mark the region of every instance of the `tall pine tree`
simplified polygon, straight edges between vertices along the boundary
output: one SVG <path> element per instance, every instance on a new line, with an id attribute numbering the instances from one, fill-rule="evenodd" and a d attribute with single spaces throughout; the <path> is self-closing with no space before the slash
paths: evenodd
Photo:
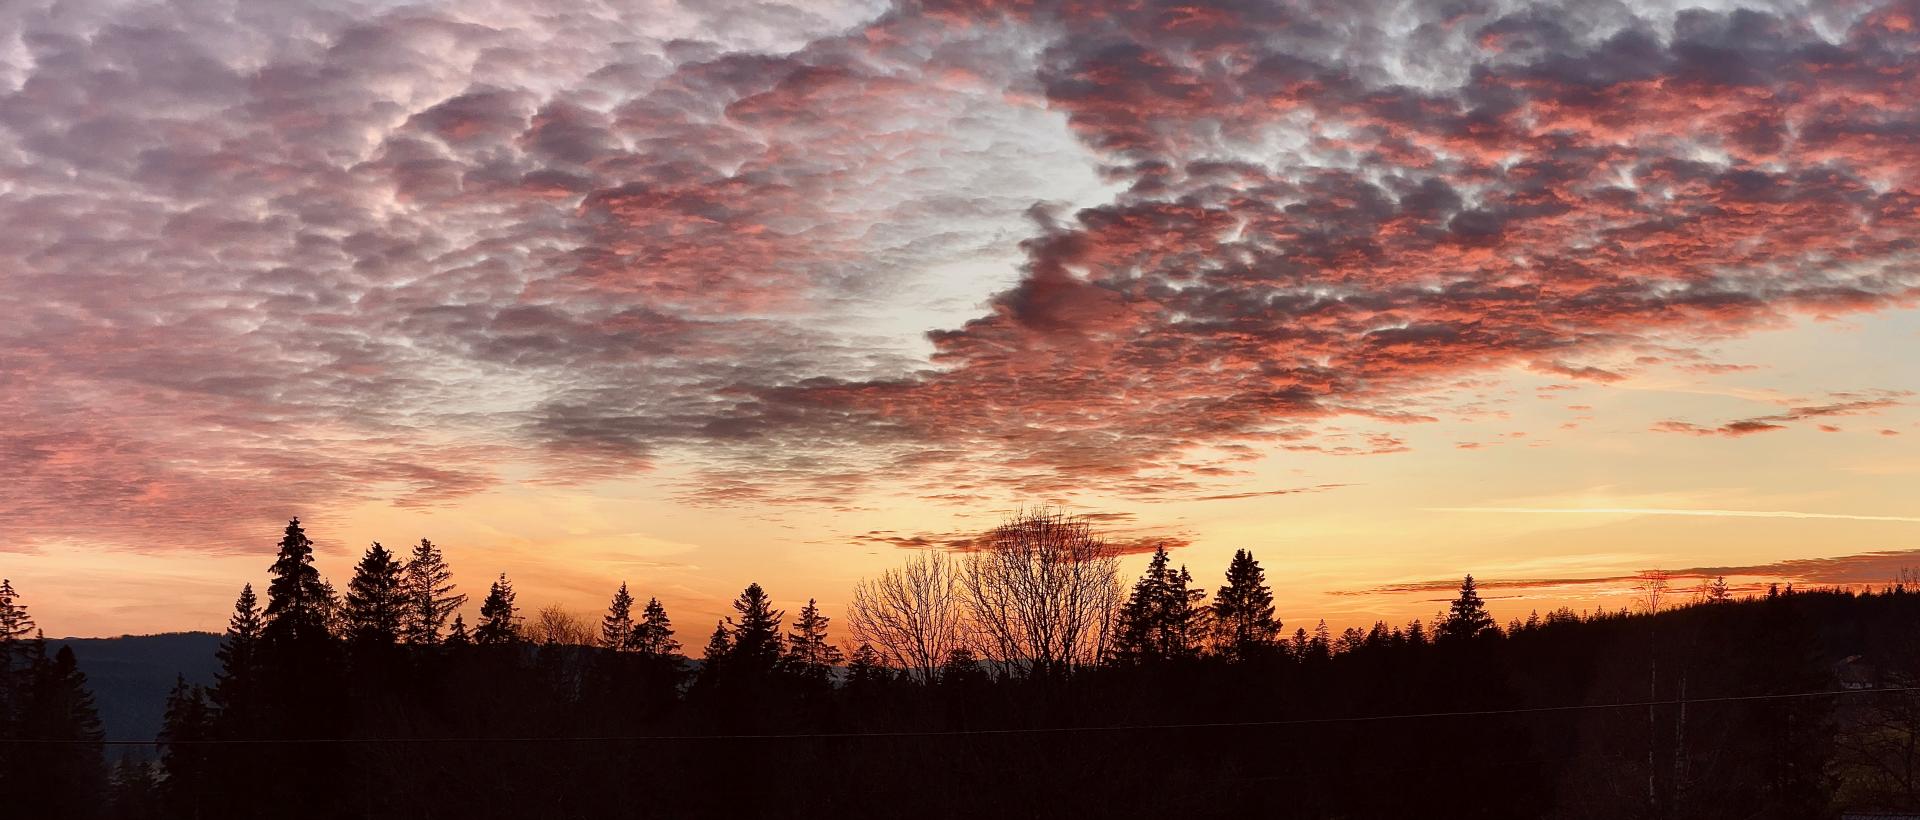
<path id="1" fill-rule="evenodd" d="M 679 652 L 681 645 L 675 638 L 671 622 L 666 610 L 657 598 L 651 598 L 644 609 L 640 623 L 634 628 L 631 638 L 633 650 L 646 657 L 658 659 L 671 658 Z"/>
<path id="2" fill-rule="evenodd" d="M 216 653 L 220 666 L 210 698 L 228 723 L 243 721 L 252 714 L 260 681 L 260 650 L 264 632 L 264 620 L 251 584 L 246 584 L 237 600 L 225 634 Z"/>
<path id="3" fill-rule="evenodd" d="M 783 661 L 788 672 L 803 681 L 817 685 L 823 685 L 830 681 L 833 668 L 843 660 L 842 652 L 828 640 L 827 631 L 830 619 L 819 612 L 816 600 L 810 599 L 794 620 L 788 639 L 788 647 Z"/>
<path id="4" fill-rule="evenodd" d="M 179 677 L 167 698 L 162 727 L 158 736 L 161 764 L 166 776 L 160 785 L 161 801 L 169 817 L 191 820 L 208 817 L 212 806 L 208 791 L 216 786 L 217 773 L 213 769 L 204 742 L 214 738 L 213 715 L 205 692 L 201 687 L 188 684 L 184 677 Z"/>
<path id="5" fill-rule="evenodd" d="M 27 648 L 27 689 L 7 733 L 8 737 L 45 742 L 29 750 L 10 749 L 5 763 L 4 790 L 0 792 L 0 804 L 13 816 L 25 818 L 93 818 L 105 811 L 108 782 L 99 714 L 71 647 L 62 645 L 51 660 L 45 656 L 45 643 L 36 635 Z"/>
<path id="6" fill-rule="evenodd" d="M 1226 584 L 1218 589 L 1211 610 L 1217 652 L 1230 659 L 1244 661 L 1270 650 L 1279 638 L 1282 623 L 1275 615 L 1272 592 L 1265 582 L 1264 572 L 1250 551 L 1242 549 L 1237 551 L 1226 572 Z"/>
<path id="7" fill-rule="evenodd" d="M 772 609 L 770 598 L 756 582 L 748 586 L 732 605 L 738 614 L 737 620 L 729 617 L 727 625 L 731 638 L 731 647 L 726 656 L 730 677 L 765 676 L 778 666 L 782 653 L 781 627 L 783 612 Z"/>
<path id="8" fill-rule="evenodd" d="M 632 616 L 632 608 L 634 601 L 626 583 L 622 583 L 612 598 L 601 626 L 600 646 L 616 651 L 628 651 L 634 648 L 635 625 Z"/>
<path id="9" fill-rule="evenodd" d="M 275 560 L 269 570 L 271 578 L 267 592 L 268 598 L 264 615 L 266 624 L 263 636 L 268 643 L 300 643 L 325 640 L 329 637 L 329 611 L 332 606 L 332 593 L 313 564 L 313 545 L 296 517 L 288 523 Z"/>
<path id="10" fill-rule="evenodd" d="M 347 631 L 356 644 L 364 646 L 392 646 L 400 639 L 408 612 L 408 602 L 403 584 L 403 566 L 376 540 L 357 565 L 345 599 Z"/>
<path id="11" fill-rule="evenodd" d="M 1438 629 L 1438 637 L 1443 640 L 1457 640 L 1473 638 L 1497 629 L 1495 622 L 1478 593 L 1474 577 L 1469 574 L 1464 578 L 1459 594 L 1453 602 L 1447 616 Z"/>
<path id="12" fill-rule="evenodd" d="M 1191 576 L 1185 568 L 1172 570 L 1168 553 L 1163 545 L 1156 550 L 1145 573 L 1138 579 L 1128 599 L 1121 608 L 1115 646 L 1115 658 L 1122 663 L 1141 663 L 1191 657 L 1197 650 L 1205 612 L 1197 606 L 1205 592 L 1190 588 Z"/>
<path id="13" fill-rule="evenodd" d="M 515 603 L 516 595 L 506 575 L 502 573 L 497 581 L 491 585 L 489 592 L 480 609 L 481 621 L 472 634 L 474 643 L 482 645 L 503 645 L 515 643 L 520 639 L 520 621 Z"/>
<path id="14" fill-rule="evenodd" d="M 409 604 L 403 638 L 410 644 L 431 646 L 440 642 L 442 630 L 467 601 L 467 595 L 456 593 L 451 571 L 441 552 L 432 542 L 423 538 L 414 548 L 405 569 L 405 590 Z"/>

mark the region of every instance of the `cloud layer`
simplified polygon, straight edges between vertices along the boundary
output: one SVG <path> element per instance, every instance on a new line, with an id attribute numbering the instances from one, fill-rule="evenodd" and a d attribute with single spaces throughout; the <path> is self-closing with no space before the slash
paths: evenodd
<path id="1" fill-rule="evenodd" d="M 1617 3 L 911 2 L 828 11 L 755 3 L 265 3 L 27 0 L 0 16 L 0 375 L 0 540 L 12 548 L 70 538 L 221 547 L 233 536 L 204 522 L 255 522 L 357 497 L 436 505 L 508 480 L 595 481 L 674 463 L 694 471 L 691 500 L 842 502 L 877 480 L 943 499 L 1098 488 L 1146 498 L 1186 497 L 1274 447 L 1359 455 L 1405 449 L 1394 435 L 1324 429 L 1342 415 L 1386 424 L 1425 420 L 1436 395 L 1470 373 L 1514 365 L 1605 383 L 1621 375 L 1583 359 L 1653 342 L 1740 334 L 1799 313 L 1830 315 L 1910 304 L 1920 292 L 1913 247 L 1920 225 L 1920 3 L 1675 11 Z M 1727 433 L 1870 407 L 1835 405 L 1685 431 Z M 1018 280 L 949 281 L 968 264 L 1017 254 Z"/>

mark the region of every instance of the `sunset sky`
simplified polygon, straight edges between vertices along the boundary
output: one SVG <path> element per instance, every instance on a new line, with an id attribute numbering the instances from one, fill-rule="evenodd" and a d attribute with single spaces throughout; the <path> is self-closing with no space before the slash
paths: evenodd
<path id="1" fill-rule="evenodd" d="M 1211 589 L 1238 547 L 1264 563 L 1287 629 L 1431 616 L 1465 572 L 1478 575 L 1500 621 L 1537 608 L 1619 606 L 1636 570 L 1806 584 L 1883 583 L 1920 553 L 1920 2 L 1753 3 L 943 0 L 788 5 L 737 0 L 473 0 L 409 3 L 320 0 L 15 0 L 0 5 L 0 561 L 49 635 L 104 635 L 221 627 L 242 582 L 261 582 L 285 520 L 303 519 L 336 586 L 368 543 L 438 542 L 470 594 L 505 570 L 526 606 L 598 610 L 621 580 L 665 602 L 689 645 L 755 579 L 791 610 L 814 596 L 835 616 L 853 583 L 920 546 L 951 544 L 1041 502 L 1092 516 L 1136 570 L 1159 542 Z"/>

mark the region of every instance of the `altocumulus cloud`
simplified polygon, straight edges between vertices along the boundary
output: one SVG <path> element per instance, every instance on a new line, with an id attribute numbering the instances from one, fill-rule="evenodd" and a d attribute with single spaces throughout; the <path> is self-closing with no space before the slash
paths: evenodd
<path id="1" fill-rule="evenodd" d="M 1097 487 L 1152 497 L 1180 494 L 1273 446 L 1364 454 L 1404 449 L 1391 435 L 1326 445 L 1308 425 L 1339 415 L 1418 421 L 1420 399 L 1474 372 L 1517 365 L 1606 382 L 1620 374 L 1576 363 L 1589 354 L 1770 326 L 1795 313 L 1841 314 L 1911 303 L 1920 290 L 1912 246 L 1920 218 L 1920 6 L 1913 2 L 1681 11 L 1616 3 L 932 2 L 819 9 L 775 4 L 418 3 L 27 2 L 0 8 L 0 319 L 0 450 L 6 466 L 0 532 L 10 544 L 71 536 L 224 544 L 204 521 L 252 521 L 347 497 L 436 505 L 492 486 L 510 463 L 560 482 L 625 476 L 676 459 L 700 472 L 696 500 L 841 502 L 882 475 L 945 497 Z M 875 330 L 914 301 L 938 265 L 1011 252 L 1025 261 L 972 319 L 914 341 Z"/>

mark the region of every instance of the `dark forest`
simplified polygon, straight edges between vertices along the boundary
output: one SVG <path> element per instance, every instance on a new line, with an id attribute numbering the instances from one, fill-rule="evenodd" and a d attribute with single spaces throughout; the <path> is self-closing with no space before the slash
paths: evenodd
<path id="1" fill-rule="evenodd" d="M 1770 589 L 1740 597 L 1722 579 L 1683 595 L 1649 573 L 1639 608 L 1606 612 L 1552 611 L 1497 625 L 1469 576 L 1438 621 L 1342 632 L 1283 625 L 1254 555 L 1240 551 L 1217 585 L 1204 585 L 1160 550 L 1129 590 L 1119 585 L 1116 558 L 1081 519 L 1045 512 L 1017 515 L 967 553 L 922 552 L 853 591 L 846 641 L 815 605 L 782 613 L 756 583 L 713 630 L 676 631 L 664 606 L 620 586 L 595 628 L 527 621 L 505 576 L 493 579 L 470 625 L 444 555 L 424 540 L 405 559 L 375 543 L 340 594 L 312 566 L 312 543 L 297 520 L 287 525 L 263 593 L 244 587 L 221 645 L 216 683 L 175 687 L 158 742 L 106 738 L 71 649 L 48 653 L 19 591 L 0 585 L 0 639 L 5 641 L 0 786 L 8 818 L 244 818 L 939 817 L 1111 815 L 1326 817 L 1804 818 L 1920 806 L 1920 592 L 1895 579 L 1876 591 Z"/>

